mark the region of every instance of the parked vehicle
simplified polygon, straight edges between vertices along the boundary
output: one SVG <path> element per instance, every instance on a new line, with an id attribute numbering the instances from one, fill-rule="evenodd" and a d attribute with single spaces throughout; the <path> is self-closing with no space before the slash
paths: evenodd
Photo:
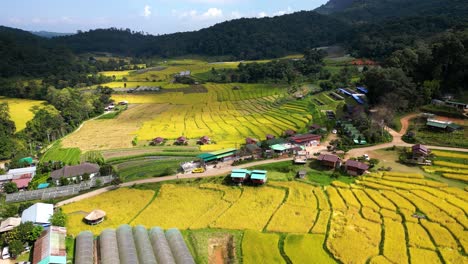
<path id="1" fill-rule="evenodd" d="M 9 247 L 4 247 L 2 251 L 2 256 L 1 254 L 2 259 L 9 259 L 10 257 L 9 251 Z"/>
<path id="2" fill-rule="evenodd" d="M 192 173 L 203 173 L 205 170 L 202 168 L 196 168 L 192 170 Z"/>

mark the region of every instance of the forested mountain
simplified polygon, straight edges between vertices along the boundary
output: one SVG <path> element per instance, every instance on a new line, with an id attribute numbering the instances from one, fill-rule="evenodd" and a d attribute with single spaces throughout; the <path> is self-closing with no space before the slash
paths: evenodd
<path id="1" fill-rule="evenodd" d="M 195 54 L 214 56 L 224 56 L 241 59 L 256 59 L 268 57 L 277 57 L 292 53 L 302 52 L 308 47 L 315 47 L 328 45 L 343 41 L 350 29 L 347 23 L 334 18 L 318 14 L 310 10 L 277 17 L 253 18 L 244 18 L 221 23 L 208 28 L 193 32 L 179 33 L 157 36 L 145 35 L 128 30 L 108 29 L 100 29 L 65 37 L 55 38 L 55 42 L 69 47 L 77 52 L 100 51 L 115 52 L 128 55 L 147 56 L 157 55 L 166 57 Z"/>

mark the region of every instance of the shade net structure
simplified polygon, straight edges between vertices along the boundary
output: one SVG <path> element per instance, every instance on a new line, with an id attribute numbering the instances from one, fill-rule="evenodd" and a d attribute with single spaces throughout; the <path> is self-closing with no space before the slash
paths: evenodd
<path id="1" fill-rule="evenodd" d="M 117 240 L 116 231 L 113 229 L 106 229 L 101 232 L 101 234 L 99 239 L 100 249 L 100 263 L 103 264 L 120 264 L 118 245 Z"/>
<path id="2" fill-rule="evenodd" d="M 176 264 L 195 264 L 195 262 L 179 230 L 175 228 L 167 229 L 166 234 L 165 234 L 175 260 Z"/>
<path id="3" fill-rule="evenodd" d="M 135 243 L 133 237 L 132 231 L 132 227 L 128 225 L 122 225 L 118 227 L 116 233 L 120 262 L 124 264 L 139 264 Z"/>
<path id="4" fill-rule="evenodd" d="M 75 255 L 75 264 L 94 264 L 94 238 L 92 232 L 88 231 L 84 231 L 80 233 L 79 233 L 77 237 L 76 236 Z"/>
<path id="5" fill-rule="evenodd" d="M 140 264 L 157 264 L 157 262 L 153 252 L 153 249 L 151 245 L 150 240 L 148 236 L 148 232 L 146 228 L 141 225 L 139 225 L 133 228 L 133 234 Z"/>
<path id="6" fill-rule="evenodd" d="M 165 235 L 163 230 L 159 227 L 155 227 L 150 230 L 149 234 L 154 254 L 158 263 L 169 264 L 176 264 L 170 247 L 168 243 Z"/>

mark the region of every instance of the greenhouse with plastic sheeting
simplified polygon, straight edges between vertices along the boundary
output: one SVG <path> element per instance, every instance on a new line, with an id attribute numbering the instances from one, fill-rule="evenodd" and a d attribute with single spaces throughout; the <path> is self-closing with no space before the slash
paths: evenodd
<path id="1" fill-rule="evenodd" d="M 75 249 L 75 264 L 94 264 L 94 237 L 91 231 L 84 231 L 79 234 L 76 238 Z"/>
<path id="2" fill-rule="evenodd" d="M 111 229 L 106 229 L 102 231 L 97 241 L 99 247 L 94 247 L 94 239 L 93 234 L 89 231 L 81 232 L 76 239 L 75 264 L 91 264 L 95 263 L 110 264 L 194 264 L 195 262 L 179 230 L 174 228 L 166 231 L 158 227 L 154 227 L 149 231 L 144 226 L 140 225 L 133 228 L 128 225 L 120 225 L 117 230 Z M 93 251 L 98 249 L 98 253 Z M 95 255 L 98 260 L 94 259 Z"/>
<path id="3" fill-rule="evenodd" d="M 178 229 L 174 228 L 173 228 L 166 231 L 166 237 L 172 252 L 175 260 L 177 264 L 188 264 L 192 263 L 195 264 L 194 260 L 184 240 L 182 235 Z"/>

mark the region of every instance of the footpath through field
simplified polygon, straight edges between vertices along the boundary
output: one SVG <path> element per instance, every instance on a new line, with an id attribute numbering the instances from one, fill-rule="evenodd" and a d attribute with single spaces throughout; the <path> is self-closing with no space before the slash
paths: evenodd
<path id="1" fill-rule="evenodd" d="M 207 171 L 203 173 L 191 174 L 182 174 L 160 177 L 138 180 L 124 183 L 119 186 L 123 187 L 128 187 L 137 184 L 154 183 L 182 179 L 188 179 L 210 177 L 218 176 L 229 173 L 233 169 L 244 168 L 261 165 L 293 160 L 293 158 L 265 160 L 245 164 L 237 166 L 230 166 Z M 411 114 L 401 118 L 402 128 L 398 133 L 391 128 L 387 128 L 388 132 L 393 136 L 392 142 L 368 147 L 352 149 L 347 154 L 348 158 L 350 156 L 354 157 L 359 156 L 375 150 L 389 148 L 393 146 L 404 146 L 408 147 L 413 145 L 404 142 L 401 137 L 407 132 L 409 120 L 419 115 L 417 114 Z M 116 188 L 114 186 L 109 186 L 68 199 L 57 203 L 56 206 L 62 206 L 62 205 L 78 201 L 104 193 Z M 468 149 L 436 146 L 427 146 L 429 149 L 468 152 Z M 320 149 L 314 151 L 322 151 L 326 150 L 327 141 L 325 142 Z"/>

